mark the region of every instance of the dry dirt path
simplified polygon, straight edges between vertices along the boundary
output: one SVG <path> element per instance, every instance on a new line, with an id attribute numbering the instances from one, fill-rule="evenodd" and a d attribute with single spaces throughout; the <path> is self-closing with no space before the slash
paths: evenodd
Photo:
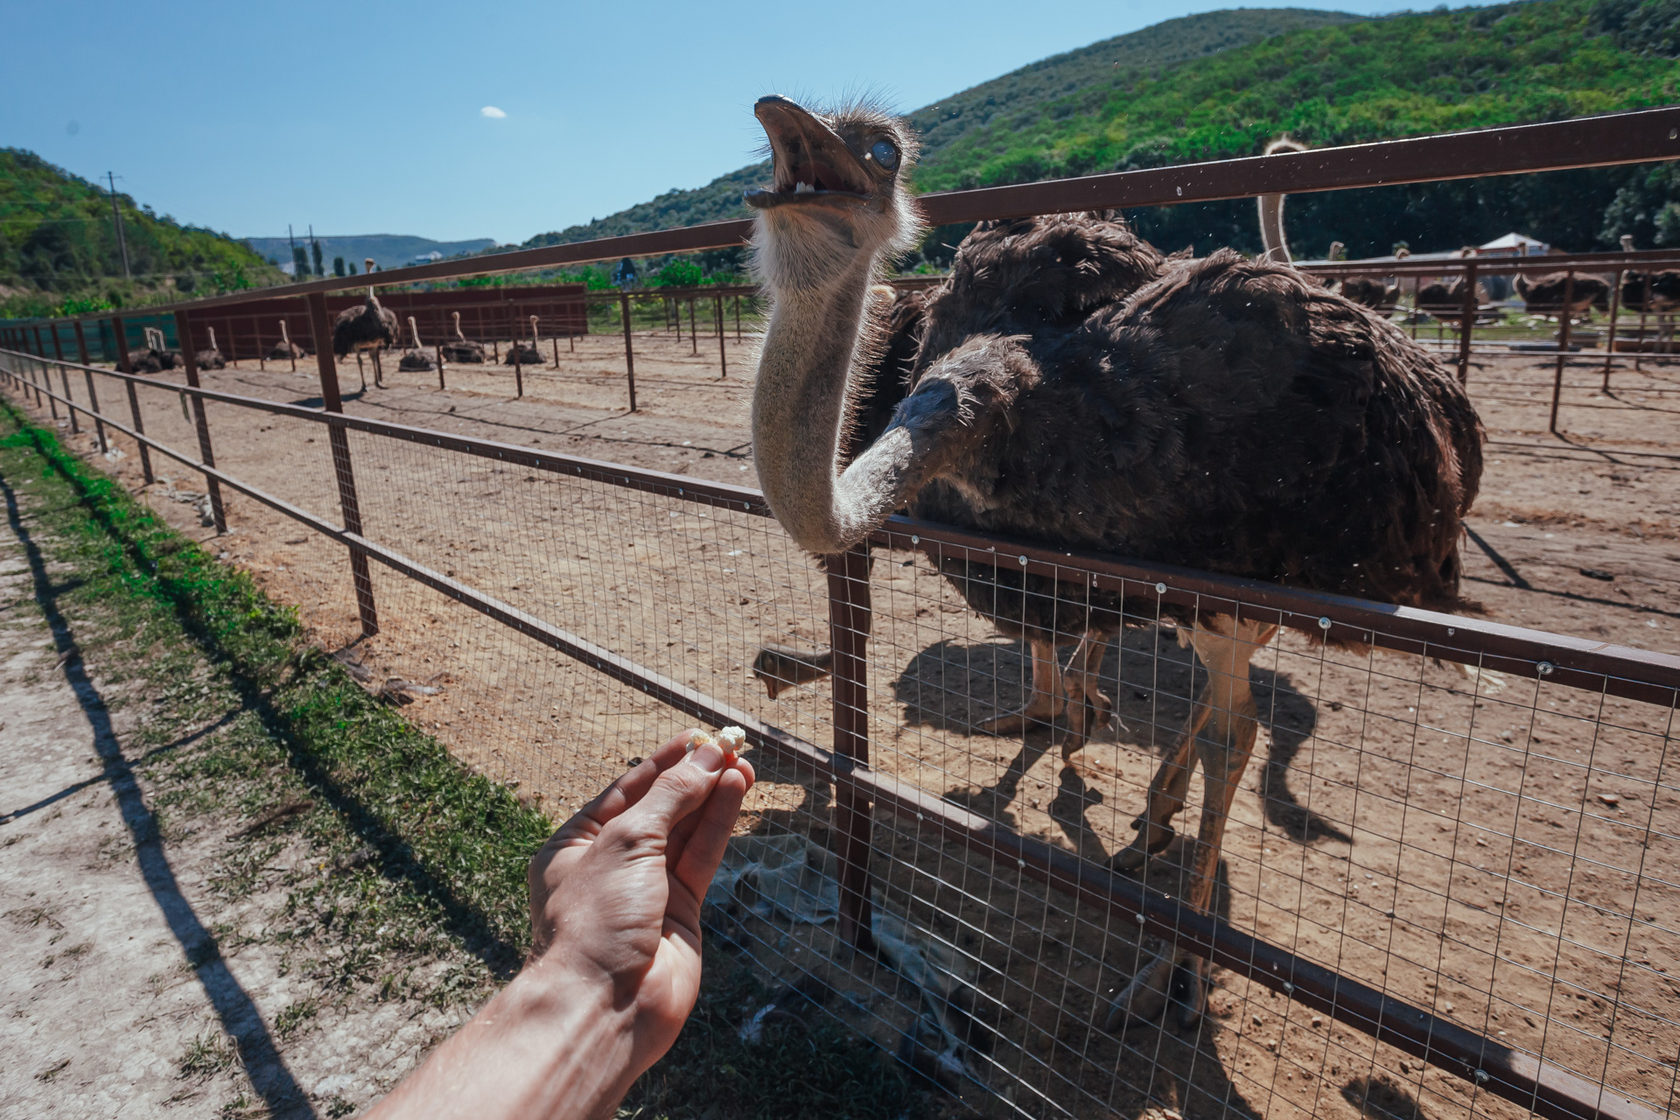
<path id="1" fill-rule="evenodd" d="M 113 667 L 112 645 L 61 596 L 79 581 L 76 571 L 56 566 L 27 498 L 0 469 L 8 516 L 0 535 L 0 1008 L 0 1116 L 342 1116 L 358 1109 L 387 1089 L 429 1042 L 461 1021 L 462 1009 L 439 1009 L 423 998 L 359 1000 L 355 988 L 327 983 L 319 953 L 301 952 L 292 938 L 261 936 L 289 897 L 282 884 L 259 881 L 240 895 L 222 881 L 239 854 L 262 842 L 236 805 L 198 805 L 171 796 L 187 778 L 169 767 L 234 724 L 238 704 L 195 704 L 196 732 L 154 744 L 145 727 L 169 720 L 168 698 L 139 688 L 145 677 Z M 298 836 L 259 853 L 271 867 L 310 866 L 321 851 Z M 218 701 L 212 686 L 194 679 L 189 692 Z"/>

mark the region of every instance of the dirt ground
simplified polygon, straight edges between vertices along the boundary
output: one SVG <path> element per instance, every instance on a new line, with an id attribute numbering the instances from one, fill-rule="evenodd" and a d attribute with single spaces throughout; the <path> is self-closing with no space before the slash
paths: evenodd
<path id="1" fill-rule="evenodd" d="M 1680 1035 L 1680 889 L 1656 871 L 1680 857 L 1680 800 L 1672 779 L 1673 711 L 1525 681 L 1474 680 L 1422 659 L 1337 652 L 1290 633 L 1254 660 L 1262 732 L 1226 837 L 1221 911 L 1235 925 L 1470 1028 L 1661 1108 L 1673 1097 Z M 969 1027 L 928 1013 L 927 984 L 908 989 L 879 963 L 837 951 L 827 926 L 790 919 L 800 907 L 726 906 L 719 922 L 766 966 L 925 1065 L 954 1049 L 946 1072 L 965 1101 L 984 1112 L 1135 1116 L 1155 1107 L 1196 1115 L 1520 1115 L 1523 1111 L 1229 974 L 1216 971 L 1212 1029 L 1110 1034 L 1092 1025 L 1140 952 L 1136 935 L 1034 883 L 992 871 L 885 814 L 876 821 L 878 908 L 917 929 Z M 769 702 L 748 671 L 759 641 L 826 643 L 823 577 L 761 519 L 358 435 L 349 444 L 367 535 L 581 637 L 826 745 L 827 690 L 819 684 Z M 1487 465 L 1465 548 L 1468 591 L 1496 621 L 1674 654 L 1680 644 L 1680 369 L 1618 358 L 1606 391 L 1600 355 L 1569 360 L 1557 436 L 1547 432 L 1553 356 L 1477 353 L 1468 384 L 1489 430 Z M 876 561 L 871 656 L 873 765 L 1011 827 L 1102 861 L 1127 842 L 1153 768 L 1189 712 L 1190 660 L 1167 628 L 1131 630 L 1104 661 L 1120 724 L 1063 765 L 1045 729 L 1009 741 L 975 733 L 979 719 L 1019 703 L 1027 671 L 1021 651 L 972 615 L 925 562 L 906 555 Z M 370 683 L 407 690 L 412 718 L 563 815 L 680 720 L 648 699 L 374 567 L 380 635 L 360 642 L 345 556 L 246 497 L 230 497 L 222 550 L 363 666 Z M 720 379 L 717 339 L 640 335 L 636 345 L 638 412 L 627 414 L 622 338 L 585 337 L 552 368 L 527 369 L 522 399 L 507 368 L 450 366 L 444 375 L 387 371 L 382 389 L 340 371 L 352 414 L 752 487 L 747 429 L 749 343 L 723 342 L 729 376 Z M 208 414 L 218 464 L 271 494 L 338 522 L 334 468 L 321 429 L 217 404 Z M 768 838 L 826 840 L 831 808 L 821 785 L 767 766 L 743 830 Z M 207 373 L 208 387 L 264 399 L 319 404 L 313 362 Z M 162 461 L 148 496 L 168 518 L 202 538 L 203 480 Z M 142 390 L 147 430 L 184 450 L 197 444 L 175 392 Z M 1151 865 L 1150 885 L 1179 893 L 1183 842 Z M 138 488 L 139 459 L 129 444 L 108 465 Z"/>
<path id="2" fill-rule="evenodd" d="M 94 611 L 65 604 L 83 578 L 52 561 L 58 543 L 44 538 L 38 510 L 2 476 L 10 517 L 0 532 L 0 926 L 4 938 L 0 974 L 0 1115 L 112 1117 L 208 1116 L 335 1117 L 357 1112 L 396 1082 L 429 1047 L 463 1021 L 487 978 L 483 966 L 442 939 L 416 939 L 442 951 L 391 953 L 388 945 L 334 938 L 314 908 L 349 883 L 323 834 L 297 831 L 311 806 L 299 792 L 243 782 L 234 797 L 192 771 L 221 742 L 239 762 L 222 773 L 256 768 L 231 737 L 246 717 L 239 698 L 198 661 L 173 663 L 169 680 L 155 680 L 133 660 L 158 657 Z M 362 906 L 388 901 L 365 889 L 356 895 Z M 461 998 L 436 998 L 457 978 Z M 401 982 L 417 970 L 429 979 L 423 986 Z M 359 975 L 372 964 L 384 981 Z"/>

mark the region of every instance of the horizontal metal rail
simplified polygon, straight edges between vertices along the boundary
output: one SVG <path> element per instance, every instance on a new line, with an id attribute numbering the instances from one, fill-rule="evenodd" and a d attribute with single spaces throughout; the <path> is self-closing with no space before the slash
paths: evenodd
<path id="1" fill-rule="evenodd" d="M 917 201 L 926 220 L 935 225 L 1106 208 L 1127 208 L 1225 200 L 1276 192 L 1307 193 L 1680 159 L 1680 105 L 1551 122 L 1509 126 L 1279 154 L 924 195 Z M 413 266 L 374 274 L 378 285 L 406 284 L 587 263 L 610 259 L 739 247 L 750 237 L 751 219 L 739 219 Z M 132 310 L 147 314 L 221 307 L 262 296 L 289 297 L 367 286 L 368 276 L 320 280 Z M 102 317 L 94 313 L 76 317 L 84 320 Z"/>
<path id="2" fill-rule="evenodd" d="M 1009 567 L 1099 590 L 1149 597 L 1214 613 L 1265 613 L 1265 619 L 1313 636 L 1415 654 L 1670 707 L 1680 703 L 1680 656 L 1431 611 L 1092 552 L 1076 552 L 895 516 L 871 538 L 884 547 L 958 557 L 970 563 Z M 771 516 L 759 490 L 662 472 L 201 388 L 162 382 L 155 379 L 45 358 L 46 362 L 194 397 L 536 469 L 759 516 Z M 94 414 L 46 388 L 44 393 L 88 415 Z M 2 349 L 0 354 L 42 360 Z"/>
<path id="3" fill-rule="evenodd" d="M 675 709 L 716 726 L 738 724 L 754 747 L 836 785 L 836 792 L 870 799 L 916 826 L 1025 873 L 1148 934 L 1163 937 L 1234 972 L 1538 1114 L 1558 1120 L 1657 1120 L 1656 1111 L 1523 1051 L 1514 1050 L 1198 912 L 1185 904 L 1043 841 L 1021 835 L 889 775 L 874 772 L 760 720 L 749 713 L 628 659 L 315 515 L 119 422 L 106 420 L 108 426 L 310 528 L 458 602 Z M 680 476 L 621 470 L 607 480 L 665 493 Z M 557 467 L 565 457 L 539 455 L 527 465 Z M 351 418 L 298 410 L 335 425 Z M 568 465 L 594 468 L 594 462 L 579 459 Z"/>

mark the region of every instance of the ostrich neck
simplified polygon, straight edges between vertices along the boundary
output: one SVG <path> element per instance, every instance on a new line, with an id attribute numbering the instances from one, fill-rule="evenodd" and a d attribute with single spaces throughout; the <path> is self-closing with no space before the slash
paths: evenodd
<path id="1" fill-rule="evenodd" d="M 862 256 L 828 284 L 777 291 L 761 354 L 753 401 L 754 454 L 761 486 L 774 515 L 801 546 L 816 553 L 840 552 L 860 540 L 904 502 L 917 472 L 908 437 L 892 428 L 842 473 L 837 472 L 838 444 L 845 419 L 849 383 L 865 330 L 865 299 L 871 277 L 871 260 Z"/>

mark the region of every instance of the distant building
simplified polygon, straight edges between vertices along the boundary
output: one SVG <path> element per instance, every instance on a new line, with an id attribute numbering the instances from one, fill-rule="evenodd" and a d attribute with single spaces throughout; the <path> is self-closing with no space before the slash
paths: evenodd
<path id="1" fill-rule="evenodd" d="M 412 258 L 412 262 L 434 262 L 444 259 L 444 255 L 440 251 L 435 250 L 417 255 Z"/>

